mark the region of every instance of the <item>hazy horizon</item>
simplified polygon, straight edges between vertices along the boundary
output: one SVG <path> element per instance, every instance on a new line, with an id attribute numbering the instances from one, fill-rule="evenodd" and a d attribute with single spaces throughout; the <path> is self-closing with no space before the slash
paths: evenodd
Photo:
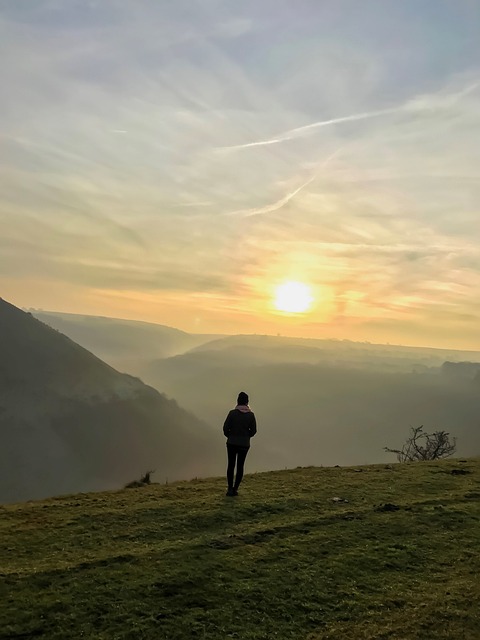
<path id="1" fill-rule="evenodd" d="M 324 2 L 195 0 L 161 3 L 151 0 L 34 0 L 26 4 L 0 0 L 0 69 L 7 89 L 1 99 L 0 295 L 19 307 L 151 322 L 201 334 L 261 334 L 478 351 L 480 305 L 480 3 L 419 0 L 396 2 L 329 0 Z M 278 303 L 278 288 L 292 281 L 305 288 L 300 300 Z"/>

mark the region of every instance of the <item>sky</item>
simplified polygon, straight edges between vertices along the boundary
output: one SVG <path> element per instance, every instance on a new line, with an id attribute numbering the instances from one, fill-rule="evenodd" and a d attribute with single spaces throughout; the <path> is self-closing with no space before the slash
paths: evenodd
<path id="1" fill-rule="evenodd" d="M 480 2 L 476 0 L 174 0 L 0 0 L 0 296 L 18 306 L 151 321 L 198 333 L 261 333 L 446 347 L 480 349 Z M 273 304 L 276 286 L 294 280 L 310 287 L 312 306 L 303 313 L 280 312 Z"/>

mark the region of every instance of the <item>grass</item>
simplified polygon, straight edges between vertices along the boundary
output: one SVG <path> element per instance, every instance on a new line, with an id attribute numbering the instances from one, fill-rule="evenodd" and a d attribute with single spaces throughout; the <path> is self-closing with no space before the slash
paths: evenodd
<path id="1" fill-rule="evenodd" d="M 239 498 L 224 498 L 224 479 L 207 479 L 169 485 L 153 485 L 116 492 L 76 495 L 23 504 L 0 507 L 0 639 L 23 638 L 121 640 L 226 640 L 325 639 L 478 640 L 480 636 L 480 460 L 472 460 L 353 468 L 307 468 L 250 475 L 245 478 Z M 452 474 L 453 469 L 462 469 L 465 474 Z M 400 509 L 388 511 L 388 502 Z"/>

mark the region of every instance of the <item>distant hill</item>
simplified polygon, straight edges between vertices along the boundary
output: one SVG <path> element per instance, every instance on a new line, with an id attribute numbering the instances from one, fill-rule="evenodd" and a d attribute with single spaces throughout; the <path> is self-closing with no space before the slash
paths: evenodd
<path id="1" fill-rule="evenodd" d="M 389 372 L 412 372 L 412 370 L 425 370 L 429 368 L 438 368 L 447 360 L 453 361 L 479 359 L 480 351 L 472 351 L 371 343 L 342 340 L 299 338 L 284 336 L 256 335 L 233 335 L 214 338 L 190 349 L 192 353 L 208 352 L 222 354 L 223 358 L 231 357 L 240 361 L 267 364 L 278 362 L 287 363 L 305 363 L 331 365 Z"/>
<path id="2" fill-rule="evenodd" d="M 140 321 L 29 309 L 33 316 L 63 333 L 98 357 L 118 369 L 136 375 L 142 374 L 158 361 L 190 353 L 208 353 L 212 361 L 230 359 L 235 362 L 248 364 L 301 363 L 337 365 L 379 371 L 401 372 L 424 371 L 430 368 L 438 368 L 446 361 L 472 360 L 480 359 L 480 352 L 359 342 L 343 340 L 293 338 L 288 336 L 191 334 L 168 326 Z"/>
<path id="3" fill-rule="evenodd" d="M 148 470 L 156 470 L 160 480 L 185 478 L 214 473 L 216 469 L 214 452 L 216 440 L 208 426 L 151 387 L 146 386 L 138 379 L 119 373 L 65 336 L 44 324 L 29 314 L 0 299 L 0 502 L 31 499 L 63 493 L 95 490 L 119 487 Z"/>
<path id="4" fill-rule="evenodd" d="M 480 636 L 480 535 L 480 459 L 454 460 L 434 462 L 334 468 L 302 468 L 245 476 L 238 498 L 226 498 L 223 477 L 162 486 L 154 485 L 123 491 L 72 496 L 0 508 L 0 545 L 5 549 L 0 568 L 0 636 L 4 639 L 22 638 L 52 640 L 78 639 L 209 640 L 477 640 Z"/>
<path id="5" fill-rule="evenodd" d="M 217 335 L 190 334 L 164 325 L 105 317 L 101 317 L 30 309 L 32 315 L 46 324 L 63 333 L 79 344 L 116 368 L 137 375 L 145 362 L 154 359 L 174 356 L 218 337 Z"/>

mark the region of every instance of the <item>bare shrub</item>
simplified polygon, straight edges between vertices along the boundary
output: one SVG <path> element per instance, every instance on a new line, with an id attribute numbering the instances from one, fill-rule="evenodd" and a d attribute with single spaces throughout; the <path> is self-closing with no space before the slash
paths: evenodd
<path id="1" fill-rule="evenodd" d="M 423 425 L 416 427 L 411 427 L 411 434 L 401 449 L 392 449 L 385 446 L 384 450 L 391 453 L 395 453 L 399 462 L 407 462 L 431 460 L 435 460 L 449 457 L 455 453 L 456 449 L 456 438 L 450 439 L 450 434 L 445 431 L 438 431 L 428 434 L 423 431 Z"/>

